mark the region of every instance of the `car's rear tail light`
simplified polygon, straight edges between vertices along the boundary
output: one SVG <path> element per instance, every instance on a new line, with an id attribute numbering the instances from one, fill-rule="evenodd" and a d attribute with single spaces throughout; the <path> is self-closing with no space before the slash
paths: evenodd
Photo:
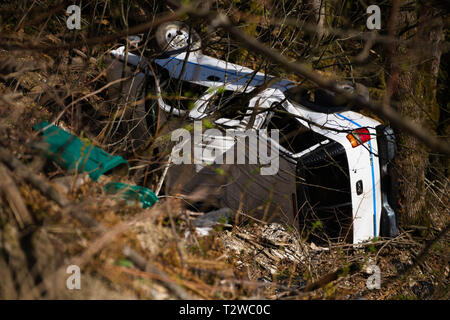
<path id="1" fill-rule="evenodd" d="M 370 140 L 371 138 L 369 131 L 367 128 L 360 128 L 355 130 L 351 133 L 346 136 L 347 138 L 350 142 L 353 148 L 354 148 Z"/>

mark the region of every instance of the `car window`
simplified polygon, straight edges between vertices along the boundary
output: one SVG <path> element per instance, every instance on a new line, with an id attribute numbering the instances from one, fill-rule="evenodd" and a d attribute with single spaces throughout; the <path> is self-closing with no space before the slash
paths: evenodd
<path id="1" fill-rule="evenodd" d="M 300 219 L 302 224 L 311 227 L 320 220 L 323 229 L 330 238 L 336 238 L 346 239 L 352 243 L 352 222 L 353 224 L 351 189 L 349 174 L 348 159 L 342 146 L 342 152 L 332 158 L 321 155 L 317 153 L 310 158 L 299 162 L 297 166 L 297 206 L 303 210 Z M 324 241 L 319 238 L 313 236 L 312 239 L 319 242 Z"/>
<path id="2" fill-rule="evenodd" d="M 311 130 L 310 128 L 303 125 L 292 115 L 288 114 L 279 107 L 277 107 L 269 120 L 267 128 L 270 129 L 279 129 L 279 144 L 291 153 L 296 154 L 301 152 L 327 139 L 326 137 Z"/>

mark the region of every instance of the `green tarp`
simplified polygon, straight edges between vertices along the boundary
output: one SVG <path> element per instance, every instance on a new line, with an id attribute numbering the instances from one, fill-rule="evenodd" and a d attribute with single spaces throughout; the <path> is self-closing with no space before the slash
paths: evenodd
<path id="1" fill-rule="evenodd" d="M 129 168 L 128 162 L 120 156 L 113 156 L 86 141 L 84 141 L 64 130 L 47 122 L 42 122 L 32 127 L 36 130 L 42 130 L 43 141 L 47 144 L 43 151 L 46 156 L 67 170 L 79 172 L 87 172 L 91 178 L 95 181 L 103 174 L 121 165 L 125 165 Z M 113 194 L 123 199 L 140 202 L 143 208 L 151 207 L 154 203 L 158 201 L 158 197 L 149 189 L 144 187 L 117 182 L 110 182 L 104 186 L 104 190 L 109 194 Z"/>
<path id="2" fill-rule="evenodd" d="M 41 122 L 32 127 L 36 130 L 43 130 L 43 141 L 49 145 L 44 151 L 47 157 L 51 159 L 65 169 L 78 172 L 87 172 L 91 178 L 95 181 L 103 174 L 121 165 L 128 166 L 128 162 L 120 156 L 115 156 L 111 155 L 99 148 L 87 142 L 81 140 L 77 137 L 58 127 L 47 122 Z"/>

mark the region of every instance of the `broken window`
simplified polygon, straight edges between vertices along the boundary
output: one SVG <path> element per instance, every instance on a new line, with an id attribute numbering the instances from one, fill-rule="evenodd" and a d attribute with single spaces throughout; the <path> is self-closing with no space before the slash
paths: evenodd
<path id="1" fill-rule="evenodd" d="M 295 208 L 302 208 L 299 216 L 300 230 L 306 230 L 315 241 L 324 242 L 327 238 L 344 239 L 351 242 L 353 234 L 351 229 L 352 221 L 352 209 L 348 163 L 347 157 L 343 146 L 333 141 L 303 125 L 293 116 L 289 115 L 277 107 L 268 122 L 268 129 L 279 129 L 279 144 L 293 154 L 298 154 L 311 148 L 310 150 L 297 159 L 296 197 L 297 201 Z M 318 148 L 312 148 L 319 144 Z"/>
<path id="2" fill-rule="evenodd" d="M 303 158 L 299 159 L 297 166 L 297 191 L 298 207 L 303 209 L 299 220 L 302 225 L 312 232 L 312 237 L 319 240 L 334 239 L 339 239 L 352 242 L 352 207 L 347 155 L 341 146 L 335 142 L 330 142 L 328 149 L 322 147 L 315 152 L 311 152 L 312 157 L 307 155 Z M 335 152 L 331 151 L 331 147 L 343 150 Z"/>

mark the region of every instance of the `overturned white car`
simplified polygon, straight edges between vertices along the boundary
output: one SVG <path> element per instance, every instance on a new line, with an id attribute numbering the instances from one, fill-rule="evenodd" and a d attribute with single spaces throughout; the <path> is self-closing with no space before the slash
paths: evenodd
<path id="1" fill-rule="evenodd" d="M 289 80 L 277 80 L 272 77 L 238 65 L 204 55 L 200 51 L 200 37 L 179 22 L 163 24 L 158 30 L 156 40 L 165 53 L 156 59 L 148 60 L 135 51 L 127 50 L 131 46 L 122 46 L 110 51 L 111 55 L 123 65 L 137 70 L 133 77 L 134 84 L 127 87 L 129 91 L 138 91 L 150 86 L 157 97 L 151 106 L 146 105 L 145 113 L 150 120 L 148 126 L 157 121 L 153 116 L 156 108 L 167 116 L 184 117 L 193 121 L 205 118 L 212 119 L 215 124 L 227 129 L 255 130 L 260 133 L 278 129 L 279 140 L 269 139 L 271 147 L 275 146 L 280 159 L 276 174 L 253 174 L 258 165 L 253 163 L 230 165 L 224 162 L 227 153 L 236 146 L 236 139 L 205 131 L 201 140 L 204 148 L 216 151 L 203 153 L 201 161 L 190 165 L 190 174 L 186 173 L 187 165 L 172 165 L 172 178 L 166 183 L 183 185 L 183 192 L 191 192 L 200 186 L 221 189 L 217 198 L 218 206 L 229 207 L 268 221 L 272 217 L 294 225 L 300 232 L 319 220 L 327 236 L 358 243 L 377 237 L 392 237 L 398 234 L 396 214 L 396 180 L 390 167 L 395 155 L 395 142 L 392 130 L 375 120 L 356 112 L 348 111 L 346 104 L 325 90 L 315 90 L 313 100 L 312 95 Z M 351 91 L 355 90 L 368 98 L 368 93 L 358 85 L 344 82 L 343 87 Z M 217 166 L 225 168 L 233 179 L 217 179 Z M 169 100 L 167 92 L 191 99 Z M 121 72 L 113 71 L 109 79 L 118 78 Z"/>

